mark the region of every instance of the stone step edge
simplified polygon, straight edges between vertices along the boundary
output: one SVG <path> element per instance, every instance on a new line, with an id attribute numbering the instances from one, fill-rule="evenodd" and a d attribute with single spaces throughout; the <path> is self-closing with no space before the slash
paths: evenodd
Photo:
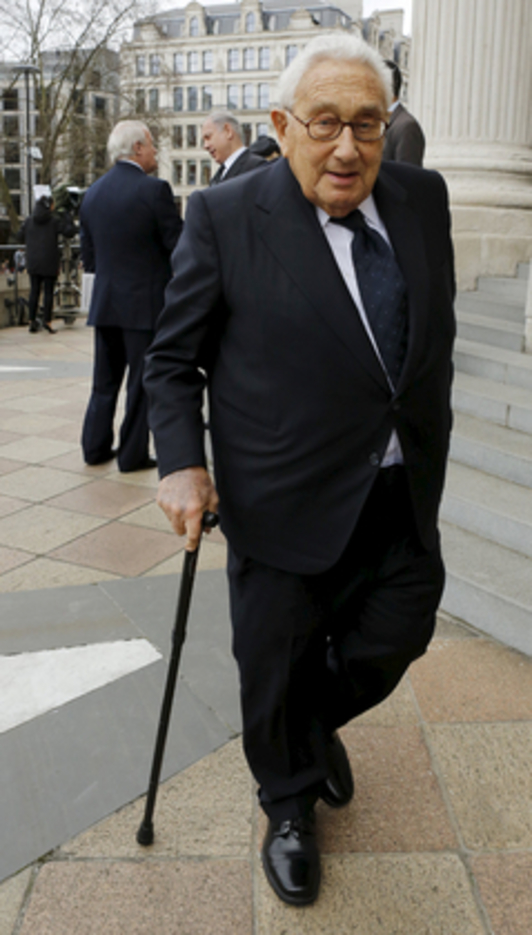
<path id="1" fill-rule="evenodd" d="M 532 608 L 499 594 L 495 591 L 484 587 L 451 570 L 447 566 L 446 583 L 441 602 L 441 608 L 444 612 L 502 643 L 532 657 Z"/>
<path id="2" fill-rule="evenodd" d="M 512 483 L 517 484 L 524 488 L 532 489 L 532 458 L 528 459 L 509 453 L 502 449 L 479 442 L 466 436 L 453 433 L 450 450 L 450 458 L 456 463 L 481 470 L 485 473 Z"/>
<path id="3" fill-rule="evenodd" d="M 532 558 L 532 522 L 525 521 L 503 511 L 484 506 L 466 496 L 462 497 L 455 493 L 444 491 L 440 512 L 441 519 L 445 522 L 497 545 L 510 550 L 526 558 Z M 491 531 L 492 524 L 496 527 Z"/>
<path id="4" fill-rule="evenodd" d="M 473 325 L 497 331 L 509 333 L 518 336 L 524 337 L 524 318 L 522 323 L 499 318 L 479 315 L 468 311 L 466 312 L 459 312 L 457 319 L 458 325 L 463 324 Z"/>
<path id="5" fill-rule="evenodd" d="M 458 337 L 455 343 L 455 351 L 468 354 L 483 359 L 487 359 L 491 362 L 496 363 L 519 367 L 527 371 L 532 372 L 532 354 L 500 348 L 480 342 L 475 342 L 464 338 Z"/>

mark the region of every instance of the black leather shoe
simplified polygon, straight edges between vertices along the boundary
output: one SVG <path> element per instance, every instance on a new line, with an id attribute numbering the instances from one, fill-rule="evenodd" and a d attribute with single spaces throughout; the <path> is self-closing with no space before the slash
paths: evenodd
<path id="1" fill-rule="evenodd" d="M 125 467 L 119 467 L 120 472 L 125 473 L 129 473 L 140 470 L 144 470 L 153 468 L 157 467 L 157 462 L 153 457 L 148 457 L 133 467 L 123 468 Z"/>
<path id="2" fill-rule="evenodd" d="M 328 805 L 333 808 L 345 807 L 351 800 L 354 793 L 354 784 L 349 760 L 344 746 L 337 733 L 334 732 L 327 746 L 327 754 L 329 766 L 329 776 L 324 780 L 320 793 L 321 799 Z"/>
<path id="3" fill-rule="evenodd" d="M 264 840 L 262 852 L 262 862 L 267 879 L 278 896 L 286 903 L 297 906 L 307 905 L 315 901 L 318 895 L 321 877 L 319 853 L 315 837 L 315 821 L 313 815 L 308 818 L 289 819 L 278 822 L 270 821 L 268 830 Z"/>
<path id="4" fill-rule="evenodd" d="M 95 466 L 107 463 L 112 460 L 117 456 L 117 450 L 113 449 L 107 453 L 103 455 L 90 459 L 85 458 L 86 462 L 89 466 Z"/>

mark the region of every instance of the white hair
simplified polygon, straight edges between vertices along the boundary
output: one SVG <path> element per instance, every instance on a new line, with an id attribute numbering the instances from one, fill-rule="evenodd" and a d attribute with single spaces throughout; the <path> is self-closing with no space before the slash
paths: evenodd
<path id="1" fill-rule="evenodd" d="M 387 110 L 392 103 L 392 91 L 391 72 L 379 54 L 363 40 L 355 36 L 343 33 L 325 33 L 315 37 L 308 42 L 281 74 L 278 85 L 278 105 L 284 109 L 292 109 L 298 87 L 303 77 L 312 66 L 321 61 L 334 60 L 359 62 L 372 69 L 382 86 L 386 106 Z"/>
<path id="2" fill-rule="evenodd" d="M 124 120 L 118 122 L 111 132 L 107 142 L 107 149 L 110 161 L 113 165 L 119 158 L 133 155 L 135 144 L 139 142 L 144 143 L 150 134 L 149 128 L 142 121 L 130 120 Z"/>

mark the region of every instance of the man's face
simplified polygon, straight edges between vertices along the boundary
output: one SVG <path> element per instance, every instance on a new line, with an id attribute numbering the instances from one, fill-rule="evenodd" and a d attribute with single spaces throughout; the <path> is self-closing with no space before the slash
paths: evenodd
<path id="1" fill-rule="evenodd" d="M 158 164 L 157 159 L 157 152 L 151 135 L 148 131 L 145 135 L 144 142 L 139 142 L 135 144 L 134 151 L 136 160 L 146 173 L 151 173 L 156 169 Z"/>
<path id="2" fill-rule="evenodd" d="M 378 174 L 382 157 L 383 140 L 361 143 L 354 138 L 351 128 L 344 127 L 340 136 L 334 141 L 315 141 L 308 136 L 307 130 L 288 111 L 272 111 L 272 117 L 280 142 L 283 154 L 287 158 L 306 198 L 334 217 L 342 217 L 355 209 L 372 191 Z M 337 60 L 327 60 L 318 63 L 303 76 L 297 89 L 293 112 L 300 119 L 306 121 L 319 115 L 333 115 L 345 121 L 357 121 L 364 117 L 386 118 L 386 105 L 384 91 L 374 71 L 361 63 Z"/>
<path id="3" fill-rule="evenodd" d="M 223 164 L 228 157 L 236 148 L 231 131 L 231 127 L 227 124 L 221 126 L 208 119 L 203 125 L 202 130 L 202 141 L 205 148 L 216 162 Z"/>

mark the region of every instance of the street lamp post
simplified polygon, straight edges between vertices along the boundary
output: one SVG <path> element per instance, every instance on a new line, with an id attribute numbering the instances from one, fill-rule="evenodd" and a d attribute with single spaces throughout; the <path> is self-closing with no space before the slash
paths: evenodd
<path id="1" fill-rule="evenodd" d="M 30 140 L 31 134 L 30 111 L 30 101 L 29 78 L 30 74 L 38 74 L 40 70 L 36 66 L 28 64 L 22 64 L 14 67 L 13 71 L 17 74 L 24 74 L 25 81 L 26 101 L 26 165 L 27 187 L 27 197 L 28 215 L 31 214 L 32 208 L 31 162 L 31 149 Z"/>

